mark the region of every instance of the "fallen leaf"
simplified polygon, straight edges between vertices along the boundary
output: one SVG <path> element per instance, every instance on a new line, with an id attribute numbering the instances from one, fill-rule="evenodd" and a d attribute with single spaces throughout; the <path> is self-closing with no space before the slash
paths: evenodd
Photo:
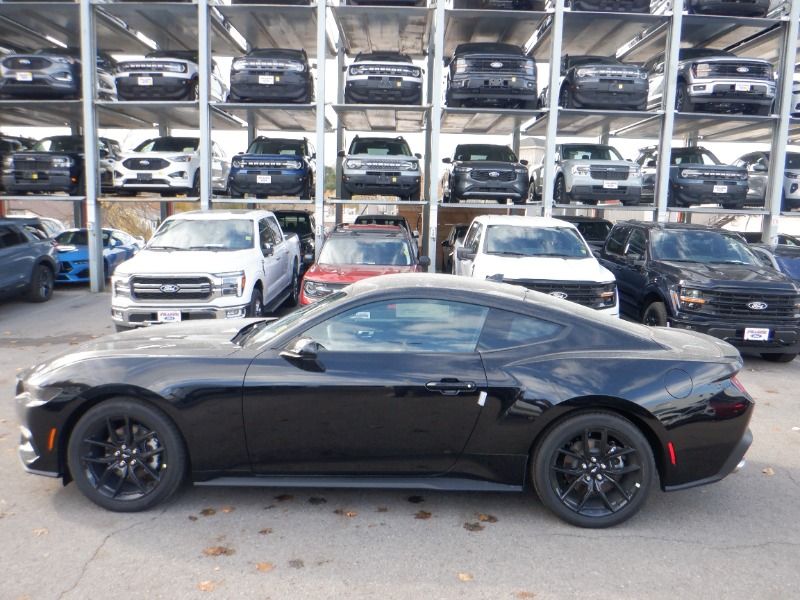
<path id="1" fill-rule="evenodd" d="M 202 510 L 201 509 L 200 514 L 203 516 L 211 516 L 215 514 L 216 514 L 216 510 L 213 508 L 206 508 Z"/>
<path id="2" fill-rule="evenodd" d="M 388 507 L 382 506 L 381 506 L 377 508 L 377 512 L 382 513 L 388 512 Z"/>
<path id="3" fill-rule="evenodd" d="M 265 528 L 261 530 L 258 533 L 262 535 L 267 535 L 272 533 L 272 528 Z"/>
<path id="4" fill-rule="evenodd" d="M 231 506 L 226 506 L 221 509 L 223 513 L 230 513 L 234 511 L 235 509 L 235 507 Z"/>
<path id="5" fill-rule="evenodd" d="M 229 547 L 223 546 L 214 546 L 203 549 L 203 553 L 207 556 L 215 556 L 226 555 L 226 556 L 234 554 L 235 550 Z"/>
<path id="6" fill-rule="evenodd" d="M 47 535 L 49 532 L 47 528 L 37 528 L 33 530 L 34 535 L 38 537 L 45 535 Z"/>
<path id="7" fill-rule="evenodd" d="M 459 574 L 458 572 L 458 579 L 463 582 L 466 582 L 473 581 L 474 577 L 469 573 L 464 572 L 460 572 Z"/>
<path id="8" fill-rule="evenodd" d="M 269 572 L 273 570 L 274 569 L 274 565 L 272 563 L 268 562 L 260 562 L 256 564 L 256 569 L 261 572 Z"/>
<path id="9" fill-rule="evenodd" d="M 415 515 L 415 519 L 424 520 L 430 519 L 432 515 L 432 513 L 423 510 L 419 510 Z"/>
<path id="10" fill-rule="evenodd" d="M 416 495 L 407 498 L 408 502 L 413 503 L 420 503 L 424 502 L 424 497 Z"/>
<path id="11" fill-rule="evenodd" d="M 198 519 L 198 517 L 194 515 L 190 515 L 189 514 L 188 519 L 192 521 L 197 521 Z"/>
<path id="12" fill-rule="evenodd" d="M 355 517 L 359 514 L 355 511 L 346 511 L 340 508 L 335 510 L 334 509 L 334 513 L 338 515 L 345 516 L 351 518 Z"/>
<path id="13" fill-rule="evenodd" d="M 484 529 L 484 526 L 477 522 L 473 523 L 465 522 L 463 526 L 465 529 L 471 532 L 475 532 L 480 531 Z"/>
<path id="14" fill-rule="evenodd" d="M 535 598 L 535 594 L 533 592 L 525 591 L 519 591 L 515 593 L 515 598 L 519 599 L 520 600 L 527 600 Z"/>
<path id="15" fill-rule="evenodd" d="M 326 503 L 328 501 L 323 497 L 310 497 L 308 501 L 310 504 L 315 505 Z"/>
<path id="16" fill-rule="evenodd" d="M 775 473 L 774 469 L 770 467 L 767 467 L 763 469 L 762 472 L 763 473 L 768 476 L 773 476 Z"/>
<path id="17" fill-rule="evenodd" d="M 488 514 L 484 514 L 480 513 L 479 515 L 478 513 L 478 520 L 481 522 L 496 523 L 498 519 L 492 515 Z"/>
<path id="18" fill-rule="evenodd" d="M 209 592 L 214 591 L 216 587 L 216 583 L 207 579 L 206 581 L 201 581 L 197 586 L 198 589 L 203 592 Z"/>
<path id="19" fill-rule="evenodd" d="M 269 510 L 275 508 L 275 506 L 274 504 L 270 504 L 272 505 L 265 506 L 264 509 L 265 510 Z"/>
<path id="20" fill-rule="evenodd" d="M 286 494 L 282 494 L 278 496 L 274 496 L 276 497 L 274 498 L 280 502 L 293 500 L 294 496 L 292 495 Z"/>
<path id="21" fill-rule="evenodd" d="M 300 559 L 291 559 L 288 564 L 292 568 L 299 569 L 304 568 L 304 561 Z"/>

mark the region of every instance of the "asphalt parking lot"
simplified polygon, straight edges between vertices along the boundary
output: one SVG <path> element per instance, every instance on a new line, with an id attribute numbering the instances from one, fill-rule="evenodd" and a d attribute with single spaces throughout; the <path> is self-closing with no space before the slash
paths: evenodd
<path id="1" fill-rule="evenodd" d="M 746 469 L 714 485 L 670 494 L 655 491 L 641 513 L 618 528 L 599 531 L 577 529 L 561 522 L 544 510 L 533 494 L 424 493 L 395 491 L 187 488 L 173 501 L 148 513 L 118 514 L 105 511 L 88 502 L 73 485 L 62 487 L 61 481 L 25 474 L 16 457 L 18 433 L 13 401 L 15 372 L 94 337 L 112 333 L 108 294 L 90 294 L 85 288 L 57 289 L 51 301 L 40 305 L 11 300 L 0 303 L 0 566 L 0 599 L 183 598 L 425 598 L 757 598 L 798 598 L 800 581 L 800 360 L 780 365 L 749 357 L 739 378 L 758 403 L 751 426 L 754 436 Z"/>

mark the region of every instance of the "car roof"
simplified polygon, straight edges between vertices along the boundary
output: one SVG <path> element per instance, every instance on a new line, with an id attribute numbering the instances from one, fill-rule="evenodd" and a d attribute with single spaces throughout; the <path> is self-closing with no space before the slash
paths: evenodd
<path id="1" fill-rule="evenodd" d="M 346 236 L 363 235 L 383 237 L 395 237 L 399 236 L 407 238 L 408 234 L 405 228 L 395 225 L 355 224 L 339 224 L 333 229 L 329 235 L 330 237 L 337 236 Z"/>
<path id="2" fill-rule="evenodd" d="M 561 215 L 553 218 L 560 220 L 572 223 L 606 223 L 611 224 L 611 222 L 607 219 L 599 217 L 594 217 L 582 215 Z"/>
<path id="3" fill-rule="evenodd" d="M 350 286 L 350 294 L 357 295 L 378 291 L 402 291 L 406 288 L 410 291 L 422 287 L 428 288 L 433 287 L 439 290 L 448 290 L 460 292 L 468 291 L 502 296 L 510 299 L 523 300 L 527 291 L 524 287 L 478 279 L 457 277 L 447 274 L 419 273 L 404 273 L 373 277 L 361 280 Z M 553 302 L 559 302 L 556 298 L 552 298 Z"/>
<path id="4" fill-rule="evenodd" d="M 741 238 L 741 235 L 737 232 L 704 225 L 683 223 L 663 223 L 647 221 L 627 220 L 620 221 L 615 225 L 634 225 L 652 230 L 691 230 L 716 232 L 728 235 L 736 236 Z"/>
<path id="5" fill-rule="evenodd" d="M 269 211 L 254 209 L 233 209 L 231 210 L 210 210 L 206 211 L 200 210 L 183 212 L 169 217 L 170 220 L 178 219 L 197 220 L 223 220 L 241 218 L 249 218 L 256 219 L 274 215 Z"/>
<path id="6" fill-rule="evenodd" d="M 482 215 L 475 218 L 473 222 L 478 222 L 487 225 L 505 225 L 531 227 L 539 228 L 554 227 L 570 228 L 575 229 L 575 226 L 571 223 L 554 218 L 516 215 Z"/>
<path id="7" fill-rule="evenodd" d="M 361 219 L 365 220 L 369 219 L 377 221 L 384 220 L 400 220 L 407 221 L 403 215 L 374 214 L 366 214 L 358 215 L 356 218 L 356 224 Z"/>

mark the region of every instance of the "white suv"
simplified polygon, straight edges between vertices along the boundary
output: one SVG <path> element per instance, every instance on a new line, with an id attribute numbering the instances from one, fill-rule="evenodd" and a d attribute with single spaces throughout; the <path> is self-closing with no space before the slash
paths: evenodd
<path id="1" fill-rule="evenodd" d="M 345 103 L 417 105 L 421 103 L 423 70 L 414 64 L 409 56 L 402 53 L 384 51 L 369 53 L 359 53 L 352 64 L 345 70 Z"/>
<path id="2" fill-rule="evenodd" d="M 129 60 L 118 63 L 117 67 L 116 82 L 118 100 L 197 100 L 199 96 L 199 80 L 198 55 L 197 51 L 180 51 L 161 50 L 148 53 L 145 58 Z M 227 95 L 227 89 L 217 63 L 211 60 L 210 96 L 212 100 L 224 101 Z"/>
<path id="3" fill-rule="evenodd" d="M 117 192 L 138 192 L 153 191 L 160 192 L 162 196 L 174 196 L 180 193 L 185 193 L 191 196 L 200 196 L 200 157 L 198 149 L 200 138 L 186 137 L 161 137 L 145 141 L 130 152 L 124 153 L 120 159 L 114 166 L 114 187 Z M 212 141 L 212 187 L 216 190 L 223 192 L 227 191 L 230 162 L 217 144 Z"/>
<path id="4" fill-rule="evenodd" d="M 455 275 L 494 280 L 518 285 L 583 305 L 613 316 L 619 316 L 617 287 L 614 275 L 600 264 L 575 226 L 568 222 L 550 218 L 517 216 L 483 215 L 474 219 L 467 232 L 463 245 L 456 250 Z"/>

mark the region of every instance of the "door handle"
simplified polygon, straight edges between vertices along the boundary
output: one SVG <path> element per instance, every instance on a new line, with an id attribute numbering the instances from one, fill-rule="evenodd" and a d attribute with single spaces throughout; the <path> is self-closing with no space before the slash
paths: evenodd
<path id="1" fill-rule="evenodd" d="M 455 380 L 441 379 L 443 380 L 428 382 L 425 386 L 427 390 L 440 393 L 444 395 L 457 395 L 463 392 L 470 392 L 474 391 L 478 388 L 474 382 L 464 382 Z"/>

